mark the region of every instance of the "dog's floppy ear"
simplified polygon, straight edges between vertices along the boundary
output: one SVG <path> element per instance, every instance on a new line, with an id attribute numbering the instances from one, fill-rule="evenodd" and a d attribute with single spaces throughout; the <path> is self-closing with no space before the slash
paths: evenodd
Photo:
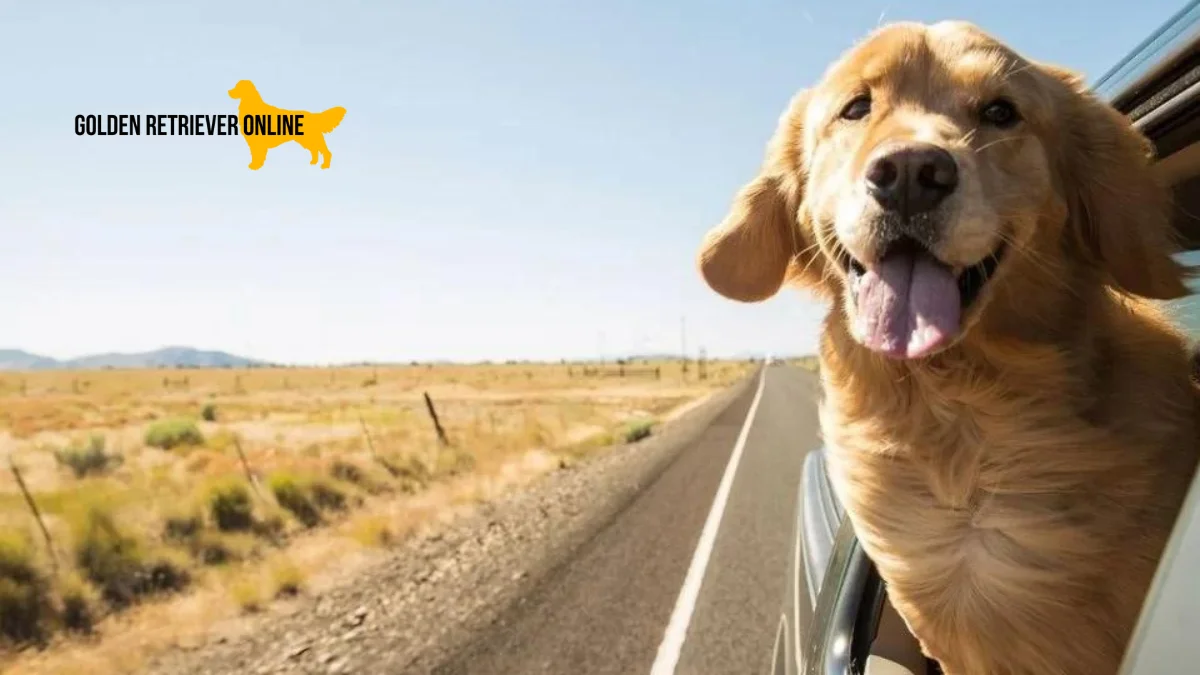
<path id="1" fill-rule="evenodd" d="M 729 213 L 723 222 L 705 235 L 699 255 L 699 266 L 702 275 L 710 287 L 725 297 L 744 302 L 756 302 L 772 297 L 789 278 L 816 286 L 823 273 L 816 258 L 819 252 L 807 246 L 798 218 L 803 196 L 804 175 L 801 140 L 803 118 L 809 95 L 805 90 L 796 95 L 781 118 L 767 149 L 767 155 L 758 176 L 738 191 Z"/>
<path id="2" fill-rule="evenodd" d="M 1075 250 L 1107 273 L 1111 285 L 1125 292 L 1153 299 L 1172 299 L 1190 294 L 1184 282 L 1190 271 L 1170 255 L 1179 250 L 1171 220 L 1172 206 L 1169 191 L 1157 181 L 1151 170 L 1154 151 L 1152 144 L 1118 111 L 1095 97 L 1079 75 L 1056 66 L 1041 66 L 1065 89 L 1058 121 L 1063 138 L 1058 159 L 1069 208 L 1068 235 Z"/>

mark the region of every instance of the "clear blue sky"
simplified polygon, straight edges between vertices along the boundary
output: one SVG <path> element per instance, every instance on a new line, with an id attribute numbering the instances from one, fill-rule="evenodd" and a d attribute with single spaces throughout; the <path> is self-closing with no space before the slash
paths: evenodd
<path id="1" fill-rule="evenodd" d="M 0 3 L 0 344 L 61 357 L 185 344 L 289 362 L 438 358 L 552 358 L 680 349 L 680 317 L 686 315 L 689 350 L 704 344 L 711 354 L 812 351 L 822 308 L 794 290 L 760 305 L 736 305 L 708 291 L 693 266 L 701 234 L 723 216 L 734 191 L 753 174 L 778 115 L 793 92 L 814 82 L 827 63 L 882 20 L 971 19 L 1034 58 L 1064 63 L 1095 78 L 1182 5 L 1181 0 L 958 2 L 708 2 L 700 0 L 351 2 L 114 2 L 110 1 Z M 253 79 L 269 104 L 300 109 L 348 108 L 344 123 L 328 137 L 334 168 L 317 170 L 295 143 L 272 151 L 263 170 L 251 173 L 245 143 L 237 137 L 75 137 L 72 118 L 81 113 L 234 113 L 226 91 L 242 78 Z"/>

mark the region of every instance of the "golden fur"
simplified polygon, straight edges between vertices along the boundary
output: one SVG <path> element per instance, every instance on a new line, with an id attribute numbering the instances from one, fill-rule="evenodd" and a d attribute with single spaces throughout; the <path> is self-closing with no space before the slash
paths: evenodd
<path id="1" fill-rule="evenodd" d="M 1186 270 L 1175 263 L 1168 194 L 1150 174 L 1149 144 L 1123 117 L 1087 92 L 1080 77 L 1056 67 L 1028 61 L 970 24 L 947 22 L 933 25 L 898 24 L 878 30 L 830 68 L 819 85 L 796 96 L 782 117 L 759 175 L 739 192 L 725 221 L 706 236 L 699 261 L 703 277 L 718 293 L 742 301 L 764 300 L 790 281 L 836 303 L 825 321 L 820 348 L 824 394 L 820 412 L 832 479 L 865 548 L 888 585 L 891 600 L 925 650 L 950 675 L 1108 675 L 1116 673 L 1152 575 L 1198 461 L 1198 405 L 1184 337 L 1149 300 L 1184 296 Z M 1007 242 L 1008 250 L 977 300 L 967 309 L 954 342 L 925 358 L 895 360 L 864 348 L 852 333 L 855 305 L 847 291 L 846 256 L 870 261 L 875 244 L 859 186 L 865 159 L 879 144 L 912 139 L 934 143 L 953 154 L 961 175 L 958 189 L 942 208 L 941 243 L 931 252 L 958 272 Z M 1014 101 L 1022 120 L 1010 130 L 980 124 L 979 106 L 1000 95 Z M 870 116 L 854 123 L 838 117 L 848 100 L 865 91 L 871 95 Z"/>

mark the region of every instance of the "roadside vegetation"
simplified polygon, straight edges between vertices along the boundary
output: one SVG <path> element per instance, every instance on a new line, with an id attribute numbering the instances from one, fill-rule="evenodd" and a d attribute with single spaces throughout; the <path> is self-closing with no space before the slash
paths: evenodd
<path id="1" fill-rule="evenodd" d="M 306 592 L 314 562 L 292 556 L 294 542 L 331 537 L 368 549 L 391 546 L 437 512 L 425 499 L 418 516 L 398 518 L 393 505 L 418 500 L 436 486 L 475 481 L 480 499 L 518 481 L 511 476 L 523 467 L 562 467 L 606 445 L 643 442 L 670 411 L 747 374 L 754 365 L 746 362 L 691 363 L 686 374 L 677 362 L 608 364 L 413 365 L 387 368 L 190 370 L 182 379 L 176 371 L 25 372 L 0 374 L 0 447 L 11 460 L 0 486 L 0 654 L 11 657 L 27 647 L 44 647 L 67 637 L 103 635 L 105 619 L 137 605 L 174 597 L 196 588 L 219 589 L 238 612 L 261 612 L 272 602 Z M 538 463 L 523 461 L 533 453 L 556 460 Z M 16 471 L 29 491 L 27 496 L 16 481 Z"/>

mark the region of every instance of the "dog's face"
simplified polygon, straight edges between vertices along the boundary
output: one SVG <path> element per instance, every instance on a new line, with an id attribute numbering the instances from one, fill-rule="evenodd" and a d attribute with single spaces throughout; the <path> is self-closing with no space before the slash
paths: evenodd
<path id="1" fill-rule="evenodd" d="M 256 89 L 252 82 L 248 80 L 240 80 L 233 88 L 228 91 L 229 98 L 240 99 L 253 94 L 257 94 Z"/>
<path id="2" fill-rule="evenodd" d="M 1086 93 L 1078 77 L 1054 67 L 1029 62 L 970 24 L 947 22 L 933 25 L 899 24 L 881 29 L 832 65 L 819 85 L 796 96 L 781 120 L 760 175 L 740 192 L 726 221 L 707 236 L 701 255 L 701 270 L 712 288 L 731 298 L 750 302 L 772 296 L 788 277 L 837 299 L 857 342 L 893 357 L 916 358 L 937 352 L 960 340 L 988 311 L 1020 311 L 1010 303 L 992 303 L 999 289 L 1031 283 L 1024 269 L 1053 270 L 1061 280 L 1077 268 L 1101 269 L 1100 282 L 1146 297 L 1177 297 L 1185 293 L 1179 267 L 1172 261 L 1166 197 L 1149 172 L 1148 144 L 1121 116 Z"/>

